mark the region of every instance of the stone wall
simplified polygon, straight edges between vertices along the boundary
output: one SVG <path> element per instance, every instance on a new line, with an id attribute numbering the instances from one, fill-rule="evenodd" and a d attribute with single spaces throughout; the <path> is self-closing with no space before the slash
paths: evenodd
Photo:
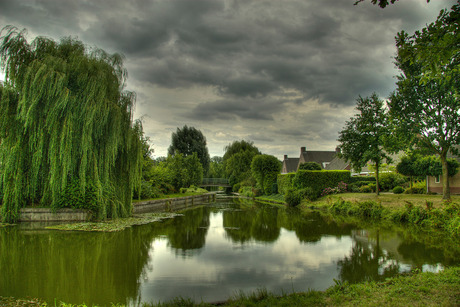
<path id="1" fill-rule="evenodd" d="M 208 193 L 206 194 L 176 198 L 160 199 L 144 201 L 133 203 L 133 214 L 147 213 L 152 212 L 169 212 L 184 209 L 192 206 L 211 202 L 215 201 L 216 195 L 215 193 Z M 65 208 L 54 212 L 49 208 L 22 208 L 20 211 L 20 215 L 19 222 L 49 222 L 72 221 L 86 221 L 91 218 L 91 214 L 85 210 L 77 210 Z"/>
<path id="2" fill-rule="evenodd" d="M 196 205 L 205 203 L 209 203 L 215 200 L 215 193 L 209 193 L 200 195 L 176 198 L 160 199 L 152 200 L 137 202 L 133 204 L 133 212 L 134 214 L 154 212 L 167 212 L 180 210 L 189 207 Z"/>
<path id="3" fill-rule="evenodd" d="M 51 208 L 21 208 L 20 211 L 20 215 L 19 222 L 27 222 L 44 221 L 48 222 L 61 221 L 87 221 L 90 217 L 90 213 L 85 210 L 78 210 L 70 209 L 66 208 L 57 210 L 56 212 L 52 212 Z"/>

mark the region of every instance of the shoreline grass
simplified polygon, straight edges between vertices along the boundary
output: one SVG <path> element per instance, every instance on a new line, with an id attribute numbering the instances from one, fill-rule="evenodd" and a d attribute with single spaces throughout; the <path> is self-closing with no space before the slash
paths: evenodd
<path id="1" fill-rule="evenodd" d="M 370 281 L 354 284 L 342 283 L 338 282 L 333 286 L 324 291 L 309 290 L 305 292 L 289 293 L 278 295 L 272 294 L 263 288 L 253 293 L 246 294 L 242 292 L 226 301 L 215 303 L 208 303 L 202 302 L 196 303 L 189 299 L 177 298 L 167 302 L 159 303 L 147 303 L 141 306 L 146 307 L 163 306 L 161 307 L 174 306 L 458 306 L 460 302 L 460 267 L 451 267 L 437 273 L 415 271 L 395 277 L 389 278 L 381 282 Z M 49 305 L 37 299 L 20 299 L 0 297 L 0 305 L 7 307 L 12 306 L 45 307 L 88 307 L 92 305 L 60 303 Z M 122 307 L 122 304 L 114 304 L 110 306 Z"/>

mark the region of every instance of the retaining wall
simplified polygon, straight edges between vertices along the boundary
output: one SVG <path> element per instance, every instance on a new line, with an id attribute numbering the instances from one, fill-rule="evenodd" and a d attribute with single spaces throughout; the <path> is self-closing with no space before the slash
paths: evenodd
<path id="1" fill-rule="evenodd" d="M 20 211 L 20 215 L 19 222 L 27 222 L 44 221 L 48 222 L 57 221 L 87 221 L 90 217 L 90 213 L 85 210 L 77 210 L 66 208 L 60 209 L 55 212 L 48 208 L 21 208 Z"/>
<path id="2" fill-rule="evenodd" d="M 196 205 L 204 203 L 208 203 L 215 201 L 216 195 L 215 193 L 208 193 L 206 194 L 176 198 L 151 200 L 133 203 L 133 214 L 156 212 L 169 212 L 184 209 Z M 66 208 L 57 210 L 54 212 L 49 208 L 22 208 L 20 211 L 20 215 L 19 222 L 47 222 L 70 221 L 86 221 L 91 218 L 91 214 L 85 210 L 77 210 Z"/>
<path id="3" fill-rule="evenodd" d="M 133 204 L 133 213 L 136 214 L 140 213 L 157 212 L 166 212 L 175 211 L 183 209 L 199 204 L 205 203 L 209 203 L 215 201 L 216 195 L 215 193 L 208 193 L 200 195 L 181 197 L 180 198 L 160 199 L 152 200 L 137 202 Z"/>

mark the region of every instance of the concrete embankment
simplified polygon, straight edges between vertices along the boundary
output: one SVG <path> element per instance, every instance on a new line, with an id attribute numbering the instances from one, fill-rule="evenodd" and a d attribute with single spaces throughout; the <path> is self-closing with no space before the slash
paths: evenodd
<path id="1" fill-rule="evenodd" d="M 168 212 L 180 210 L 196 205 L 209 203 L 215 201 L 216 195 L 215 193 L 208 193 L 200 195 L 195 195 L 176 198 L 171 198 L 150 200 L 133 203 L 133 214 L 147 213 L 152 212 Z M 20 211 L 20 215 L 19 222 L 50 222 L 73 221 L 86 221 L 91 219 L 91 213 L 86 210 L 78 210 L 65 208 L 57 210 L 54 212 L 49 208 L 22 208 Z"/>
<path id="2" fill-rule="evenodd" d="M 138 202 L 134 203 L 134 207 L 133 212 L 135 214 L 153 212 L 166 212 L 175 211 L 183 209 L 200 204 L 209 203 L 215 201 L 216 195 L 215 193 L 205 193 L 207 194 L 189 196 L 176 198 L 160 199 L 150 200 Z"/>

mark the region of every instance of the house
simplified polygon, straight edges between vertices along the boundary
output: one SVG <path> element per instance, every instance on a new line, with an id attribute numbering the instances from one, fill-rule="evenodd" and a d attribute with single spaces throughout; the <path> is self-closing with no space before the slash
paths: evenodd
<path id="1" fill-rule="evenodd" d="M 430 193 L 437 193 L 442 194 L 443 192 L 442 180 L 441 176 L 427 176 L 427 192 Z M 460 172 L 458 172 L 455 176 L 451 177 L 449 177 L 449 185 L 451 194 L 460 194 Z M 460 164 L 460 157 L 459 155 L 455 155 L 450 152 L 449 152 L 447 156 L 447 158 L 455 158 Z M 460 146 L 456 146 L 456 147 L 460 152 Z"/>
<path id="2" fill-rule="evenodd" d="M 284 155 L 283 165 L 281 173 L 283 174 L 288 173 L 295 172 L 299 169 L 300 164 L 308 162 L 315 162 L 321 165 L 322 169 L 326 169 L 329 163 L 333 160 L 337 153 L 337 151 L 307 151 L 306 147 L 300 147 L 300 154 L 299 158 L 288 158 L 288 155 Z"/>
<path id="3" fill-rule="evenodd" d="M 281 173 L 284 174 L 288 173 L 295 172 L 297 171 L 299 163 L 299 158 L 288 158 L 288 155 L 284 155 L 283 163 Z"/>

